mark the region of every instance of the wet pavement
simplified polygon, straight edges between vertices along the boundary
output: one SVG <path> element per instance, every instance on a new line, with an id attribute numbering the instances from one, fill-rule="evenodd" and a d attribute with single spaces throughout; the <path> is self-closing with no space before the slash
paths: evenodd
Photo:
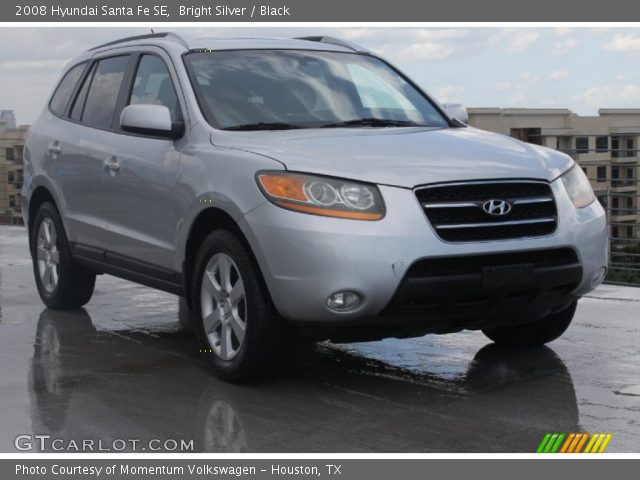
<path id="1" fill-rule="evenodd" d="M 36 292 L 23 228 L 0 226 L 0 452 L 15 452 L 14 439 L 19 434 L 47 434 L 64 441 L 63 445 L 88 439 L 121 449 L 116 440 L 137 440 L 138 452 L 154 438 L 157 449 L 167 440 L 193 440 L 194 451 L 220 452 L 533 452 L 545 432 L 613 432 L 607 452 L 640 452 L 640 289 L 604 285 L 580 302 L 576 319 L 565 336 L 546 347 L 514 351 L 496 348 L 479 332 L 346 345 L 322 344 L 299 350 L 290 369 L 275 380 L 245 386 L 229 385 L 212 376 L 201 359 L 188 320 L 188 313 L 177 297 L 107 276 L 99 276 L 93 299 L 85 309 L 62 313 L 45 309 Z"/>

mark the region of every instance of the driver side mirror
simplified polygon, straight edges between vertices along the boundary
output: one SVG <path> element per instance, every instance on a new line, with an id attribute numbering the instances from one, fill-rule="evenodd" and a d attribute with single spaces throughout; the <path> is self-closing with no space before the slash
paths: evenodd
<path id="1" fill-rule="evenodd" d="M 141 104 L 135 104 L 125 107 L 122 111 L 120 117 L 120 124 L 123 130 L 133 133 L 176 139 L 181 137 L 185 126 L 181 123 L 172 123 L 170 109 L 163 105 Z"/>
<path id="2" fill-rule="evenodd" d="M 460 121 L 461 122 L 466 124 L 468 121 L 468 113 L 465 107 L 461 104 L 450 103 L 446 103 L 442 105 L 446 112 L 449 116 Z"/>

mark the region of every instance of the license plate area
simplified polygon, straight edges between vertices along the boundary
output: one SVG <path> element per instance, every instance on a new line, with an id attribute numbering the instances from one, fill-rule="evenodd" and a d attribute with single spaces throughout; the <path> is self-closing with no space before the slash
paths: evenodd
<path id="1" fill-rule="evenodd" d="M 483 267 L 483 288 L 496 288 L 508 286 L 521 286 L 534 284 L 534 264 L 519 264 L 515 265 L 488 267 Z"/>

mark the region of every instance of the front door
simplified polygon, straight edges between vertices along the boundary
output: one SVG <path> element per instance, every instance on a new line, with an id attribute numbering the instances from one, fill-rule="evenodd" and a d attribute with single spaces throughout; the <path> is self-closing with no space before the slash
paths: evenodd
<path id="1" fill-rule="evenodd" d="M 187 138 L 176 140 L 165 138 L 133 134 L 116 130 L 113 143 L 114 149 L 112 157 L 107 160 L 103 174 L 104 212 L 109 229 L 110 247 L 107 256 L 111 255 L 111 262 L 123 262 L 126 266 L 158 276 L 157 269 L 177 272 L 175 244 L 176 222 L 174 204 L 174 194 L 181 149 Z M 182 112 L 176 91 L 174 79 L 168 66 L 171 62 L 160 52 L 151 52 L 136 55 L 135 68 L 123 106 L 131 104 L 152 104 L 168 106 L 175 122 L 183 121 Z"/>

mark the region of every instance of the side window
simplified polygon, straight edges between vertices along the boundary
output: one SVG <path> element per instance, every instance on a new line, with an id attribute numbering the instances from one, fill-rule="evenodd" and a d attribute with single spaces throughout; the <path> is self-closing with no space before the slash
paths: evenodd
<path id="1" fill-rule="evenodd" d="M 90 72 L 86 76 L 83 84 L 81 89 L 76 98 L 72 108 L 70 118 L 74 120 L 79 120 L 81 119 L 88 92 L 95 70 L 96 64 L 93 64 Z"/>
<path id="2" fill-rule="evenodd" d="M 51 111 L 58 115 L 64 115 L 65 111 L 75 87 L 87 63 L 83 63 L 73 67 L 63 77 L 51 99 L 50 106 Z"/>
<path id="3" fill-rule="evenodd" d="M 128 104 L 142 104 L 163 105 L 170 109 L 172 121 L 178 121 L 180 116 L 177 95 L 171 77 L 164 61 L 155 55 L 143 55 L 139 63 L 136 74 L 130 98 Z"/>
<path id="4" fill-rule="evenodd" d="M 116 106 L 118 96 L 129 61 L 129 55 L 107 58 L 99 61 L 92 78 L 81 119 L 85 123 L 96 126 L 103 127 L 111 127 L 113 116 Z"/>

